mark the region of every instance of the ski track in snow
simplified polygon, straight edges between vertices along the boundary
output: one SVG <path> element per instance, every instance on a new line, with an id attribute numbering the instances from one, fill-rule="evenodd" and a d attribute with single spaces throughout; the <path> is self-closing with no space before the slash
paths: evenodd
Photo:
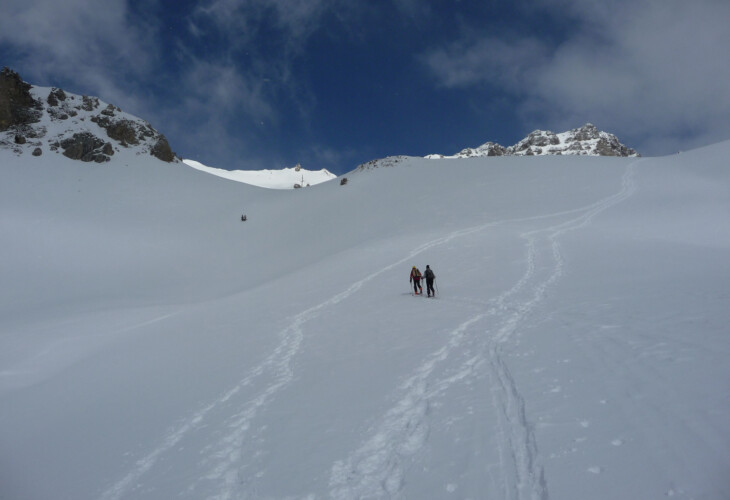
<path id="1" fill-rule="evenodd" d="M 241 380 L 214 400 L 173 426 L 155 448 L 134 463 L 130 471 L 100 495 L 103 500 L 116 500 L 129 495 L 143 487 L 143 478 L 167 452 L 171 452 L 188 434 L 204 427 L 208 418 L 217 411 L 226 411 L 229 416 L 218 440 L 203 449 L 201 466 L 208 471 L 190 485 L 184 493 L 191 494 L 205 483 L 215 490 L 215 494 L 205 493 L 208 499 L 227 499 L 238 497 L 248 481 L 241 477 L 244 443 L 257 416 L 294 378 L 292 364 L 301 347 L 306 323 L 318 317 L 324 310 L 347 299 L 376 277 L 406 263 L 426 251 L 454 240 L 501 224 L 530 222 L 573 215 L 577 216 L 559 224 L 525 233 L 527 270 L 513 287 L 485 305 L 487 309 L 459 324 L 449 333 L 447 343 L 430 355 L 398 389 L 397 403 L 382 418 L 374 434 L 345 460 L 336 462 L 331 468 L 330 496 L 337 499 L 350 499 L 372 497 L 400 498 L 409 459 L 425 446 L 429 434 L 428 415 L 430 401 L 446 392 L 453 385 L 476 375 L 478 368 L 487 366 L 494 388 L 492 392 L 493 403 L 500 413 L 500 458 L 505 498 L 543 500 L 548 498 L 546 481 L 538 459 L 536 442 L 525 412 L 525 403 L 503 358 L 501 348 L 544 296 L 546 291 L 563 273 L 563 260 L 558 240 L 562 234 L 588 225 L 595 216 L 632 195 L 635 190 L 633 178 L 635 162 L 628 165 L 619 192 L 587 207 L 515 220 L 496 221 L 457 231 L 423 244 L 401 259 L 375 272 L 328 299 L 293 316 L 279 333 L 280 341 L 272 353 L 249 371 Z M 468 356 L 457 371 L 439 371 L 440 365 L 459 347 L 482 340 L 476 355 Z M 253 396 L 243 393 L 260 378 Z M 485 318 L 490 318 L 490 328 L 478 327 Z"/>
<path id="2" fill-rule="evenodd" d="M 564 261 L 558 239 L 563 234 L 589 225 L 595 216 L 628 198 L 635 192 L 634 163 L 627 165 L 619 192 L 584 208 L 511 222 L 520 222 L 574 214 L 578 216 L 552 226 L 527 232 L 520 236 L 526 240 L 526 271 L 513 287 L 490 302 L 488 309 L 466 320 L 450 332 L 448 343 L 428 357 L 415 372 L 398 390 L 397 402 L 383 417 L 372 436 L 345 460 L 336 462 L 331 469 L 330 496 L 337 499 L 380 498 L 400 498 L 410 457 L 426 445 L 429 433 L 428 414 L 430 402 L 454 384 L 477 374 L 477 368 L 487 365 L 492 387 L 492 401 L 499 415 L 499 450 L 503 498 L 545 500 L 549 498 L 546 478 L 540 462 L 533 429 L 528 420 L 524 400 L 502 354 L 502 345 L 510 339 L 518 328 L 544 297 L 546 292 L 563 274 Z M 466 359 L 455 373 L 444 370 L 438 371 L 439 366 L 454 350 L 469 341 L 476 343 L 483 339 L 477 354 Z M 485 318 L 490 318 L 491 327 L 485 329 L 478 326 Z M 482 230 L 492 224 L 475 229 Z"/>
<path id="3" fill-rule="evenodd" d="M 100 495 L 103 500 L 113 500 L 121 498 L 140 487 L 140 479 L 147 474 L 161 457 L 175 447 L 187 434 L 205 425 L 206 418 L 215 410 L 229 403 L 247 386 L 251 386 L 256 379 L 268 374 L 272 382 L 262 384 L 263 388 L 256 396 L 247 400 L 227 421 L 228 432 L 214 445 L 210 445 L 202 451 L 205 456 L 204 465 L 210 466 L 210 471 L 188 488 L 188 492 L 195 490 L 203 479 L 221 485 L 221 490 L 215 495 L 206 498 L 223 499 L 231 498 L 242 481 L 238 476 L 239 464 L 243 458 L 241 453 L 244 440 L 249 431 L 253 420 L 262 408 L 272 401 L 276 394 L 293 380 L 291 364 L 299 350 L 303 337 L 303 324 L 317 317 L 323 310 L 340 302 L 358 291 L 364 284 L 378 276 L 397 267 L 430 248 L 446 243 L 454 238 L 483 229 L 479 227 L 459 231 L 421 246 L 404 258 L 353 284 L 346 290 L 294 316 L 287 327 L 280 332 L 280 342 L 270 355 L 246 374 L 235 386 L 170 430 L 155 449 L 136 461 L 131 471 Z"/>

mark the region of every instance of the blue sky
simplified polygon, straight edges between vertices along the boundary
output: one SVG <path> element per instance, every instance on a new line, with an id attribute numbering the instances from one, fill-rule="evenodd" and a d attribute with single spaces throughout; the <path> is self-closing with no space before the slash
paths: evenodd
<path id="1" fill-rule="evenodd" d="M 339 175 L 366 161 L 390 155 L 449 154 L 490 141 L 510 146 L 536 128 L 561 132 L 591 122 L 645 155 L 663 155 L 730 138 L 730 3 L 725 0 L 540 0 L 511 2 L 484 0 L 387 0 L 363 2 L 340 0 L 211 0 L 198 2 L 157 0 L 4 0 L 0 9 L 0 66 L 9 66 L 31 83 L 97 96 L 147 120 L 167 137 L 177 154 L 223 169 L 280 168 L 300 163 L 307 169 L 327 168 Z"/>

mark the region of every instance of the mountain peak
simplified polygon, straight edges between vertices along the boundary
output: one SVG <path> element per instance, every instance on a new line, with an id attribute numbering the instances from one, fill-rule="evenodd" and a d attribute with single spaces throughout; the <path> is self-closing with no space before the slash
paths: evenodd
<path id="1" fill-rule="evenodd" d="M 536 130 L 514 145 L 507 148 L 492 142 L 488 142 L 476 148 L 466 148 L 452 156 L 436 155 L 429 155 L 425 157 L 431 159 L 448 158 L 462 158 L 488 156 L 523 156 L 556 155 L 616 156 L 623 157 L 633 157 L 640 156 L 635 150 L 622 144 L 615 135 L 601 131 L 591 123 L 587 123 L 581 127 L 557 134 L 551 131 Z"/>
<path id="2" fill-rule="evenodd" d="M 156 131 L 149 123 L 95 97 L 75 95 L 58 88 L 37 87 L 23 81 L 15 71 L 5 67 L 0 72 L 0 147 L 10 148 L 18 155 L 29 149 L 35 157 L 42 155 L 44 151 L 59 152 L 70 159 L 101 163 L 110 161 L 115 152 L 125 149 L 133 150 L 137 154 L 149 154 L 163 161 L 172 162 L 177 160 L 165 136 Z"/>

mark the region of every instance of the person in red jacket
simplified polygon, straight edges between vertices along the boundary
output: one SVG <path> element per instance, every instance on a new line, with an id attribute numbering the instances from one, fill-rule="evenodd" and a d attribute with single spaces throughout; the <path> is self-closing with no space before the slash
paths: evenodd
<path id="1" fill-rule="evenodd" d="M 422 294 L 422 287 L 420 283 L 421 277 L 421 273 L 416 266 L 413 266 L 410 276 L 409 282 L 413 283 L 414 289 L 414 294 Z"/>

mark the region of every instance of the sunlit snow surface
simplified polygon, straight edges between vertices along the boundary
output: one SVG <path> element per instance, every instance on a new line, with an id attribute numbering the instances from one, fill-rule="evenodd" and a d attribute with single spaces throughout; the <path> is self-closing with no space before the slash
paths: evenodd
<path id="1" fill-rule="evenodd" d="M 49 152 L 38 158 L 0 150 L 0 282 L 0 499 L 446 498 L 569 499 L 728 498 L 730 461 L 730 258 L 730 142 L 665 158 L 515 157 L 446 160 L 405 159 L 391 166 L 351 172 L 347 185 L 331 182 L 296 191 L 260 189 L 121 149 L 108 164 L 83 164 Z M 437 273 L 437 299 L 410 295 L 410 267 L 428 265 Z"/>
<path id="2" fill-rule="evenodd" d="M 191 167 L 203 171 L 228 179 L 270 189 L 294 189 L 295 185 L 299 187 L 311 186 L 334 179 L 336 176 L 325 169 L 314 171 L 307 170 L 300 167 L 285 168 L 277 170 L 234 170 L 230 171 L 206 166 L 199 162 L 187 159 L 182 162 Z"/>

